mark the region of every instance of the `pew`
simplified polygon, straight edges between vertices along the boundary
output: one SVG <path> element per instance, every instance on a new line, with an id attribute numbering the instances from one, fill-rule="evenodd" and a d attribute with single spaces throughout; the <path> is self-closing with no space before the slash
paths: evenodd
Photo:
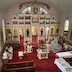
<path id="1" fill-rule="evenodd" d="M 35 67 L 33 66 L 28 66 L 30 67 L 25 67 L 17 68 L 7 69 L 6 72 L 35 72 Z"/>
<path id="2" fill-rule="evenodd" d="M 7 65 L 6 72 L 22 72 L 20 71 L 25 72 L 35 72 L 35 66 L 33 64 L 33 60 L 29 61 L 21 62 L 7 63 Z"/>
<path id="3" fill-rule="evenodd" d="M 65 59 L 72 67 L 72 58 L 65 58 Z"/>

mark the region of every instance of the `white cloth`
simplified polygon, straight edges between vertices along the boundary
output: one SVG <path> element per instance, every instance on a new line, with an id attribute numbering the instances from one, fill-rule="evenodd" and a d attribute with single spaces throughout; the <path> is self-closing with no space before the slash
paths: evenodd
<path id="1" fill-rule="evenodd" d="M 42 53 L 40 54 L 49 53 L 46 51 L 42 51 L 41 49 L 37 49 L 37 53 Z"/>
<path id="2" fill-rule="evenodd" d="M 32 45 L 27 45 L 27 53 L 31 53 L 32 51 L 31 52 L 32 48 Z"/>
<path id="3" fill-rule="evenodd" d="M 23 56 L 23 52 L 21 51 L 19 51 L 18 54 L 18 56 Z"/>
<path id="4" fill-rule="evenodd" d="M 72 58 L 72 52 L 71 54 L 72 51 L 67 51 L 69 52 L 60 52 L 55 54 L 59 57 L 69 58 Z"/>
<path id="5" fill-rule="evenodd" d="M 11 45 L 8 49 L 8 47 L 5 48 L 9 50 L 7 51 L 13 54 L 13 47 Z"/>
<path id="6" fill-rule="evenodd" d="M 56 59 L 55 58 L 54 64 L 56 64 L 61 71 L 64 72 L 72 72 L 72 66 L 69 65 L 69 63 L 67 63 L 64 59 L 60 58 Z M 68 70 L 68 68 L 69 68 L 69 69 Z"/>
<path id="7" fill-rule="evenodd" d="M 8 53 L 5 51 L 3 54 L 3 59 L 7 59 L 8 57 Z"/>

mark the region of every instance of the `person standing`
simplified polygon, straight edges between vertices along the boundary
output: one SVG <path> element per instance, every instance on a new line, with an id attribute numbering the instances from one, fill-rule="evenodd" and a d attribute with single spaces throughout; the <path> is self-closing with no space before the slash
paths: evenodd
<path id="1" fill-rule="evenodd" d="M 41 28 L 41 37 L 43 34 L 43 28 Z"/>
<path id="2" fill-rule="evenodd" d="M 27 27 L 27 36 L 29 36 L 29 29 Z"/>
<path id="3" fill-rule="evenodd" d="M 9 45 L 6 47 L 6 51 L 8 52 L 8 59 L 12 59 L 13 55 L 13 47 Z"/>

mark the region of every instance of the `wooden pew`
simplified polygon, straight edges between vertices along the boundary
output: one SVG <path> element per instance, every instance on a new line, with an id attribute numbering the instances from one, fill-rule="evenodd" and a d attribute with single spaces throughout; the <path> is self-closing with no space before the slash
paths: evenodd
<path id="1" fill-rule="evenodd" d="M 23 67 L 17 68 L 7 69 L 6 72 L 35 72 L 35 67 L 33 66 L 29 66 L 27 67 Z"/>
<path id="2" fill-rule="evenodd" d="M 72 67 L 72 58 L 65 58 L 65 59 Z"/>
<path id="3" fill-rule="evenodd" d="M 7 63 L 7 65 L 6 72 L 18 72 L 22 71 L 23 72 L 35 72 L 35 66 L 33 64 L 33 60 L 29 61 L 21 62 Z"/>

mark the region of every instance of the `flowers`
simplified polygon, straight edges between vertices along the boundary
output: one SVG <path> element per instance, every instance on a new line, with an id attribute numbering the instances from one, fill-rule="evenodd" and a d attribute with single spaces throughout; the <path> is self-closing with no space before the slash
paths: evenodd
<path id="1" fill-rule="evenodd" d="M 44 45 L 40 46 L 40 49 L 43 51 L 48 48 L 47 47 L 44 43 Z"/>

